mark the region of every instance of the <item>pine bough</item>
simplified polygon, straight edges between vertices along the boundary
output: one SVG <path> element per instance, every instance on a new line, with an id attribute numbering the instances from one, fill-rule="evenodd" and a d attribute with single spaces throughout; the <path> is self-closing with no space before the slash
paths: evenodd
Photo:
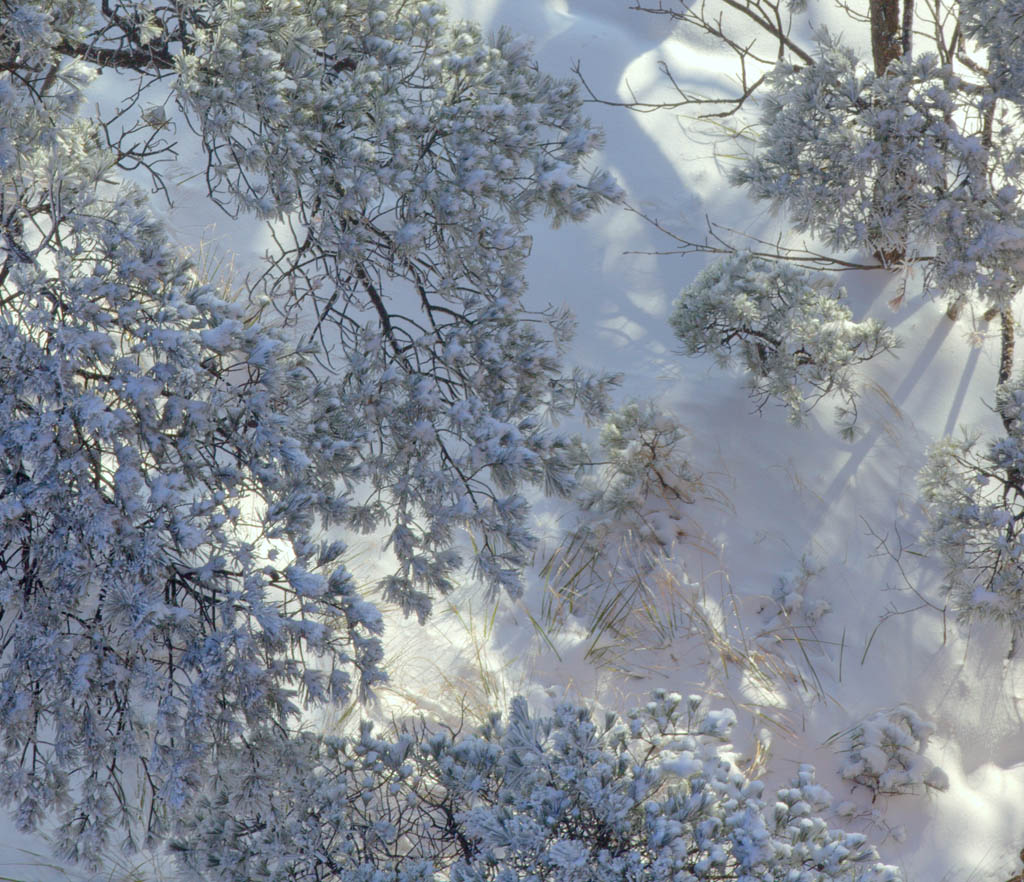
<path id="1" fill-rule="evenodd" d="M 622 720 L 612 713 L 596 719 L 587 709 L 565 704 L 548 717 L 531 716 L 523 699 L 514 699 L 507 719 L 496 715 L 480 731 L 466 735 L 411 725 L 391 739 L 376 738 L 366 723 L 355 739 L 305 739 L 282 758 L 272 742 L 265 748 L 266 764 L 224 766 L 202 804 L 190 815 L 174 848 L 194 878 L 222 882 L 342 882 L 514 882 L 525 879 L 547 882 L 695 882 L 702 879 L 743 882 L 899 882 L 898 870 L 882 864 L 863 836 L 832 829 L 816 814 L 832 800 L 808 766 L 801 766 L 792 785 L 766 797 L 762 783 L 749 780 L 723 752 L 723 743 L 736 719 L 731 710 L 708 711 L 701 699 L 656 691 L 651 701 Z"/>
<path id="2" fill-rule="evenodd" d="M 835 420 L 845 435 L 853 435 L 857 415 L 854 367 L 881 353 L 893 350 L 899 344 L 892 331 L 874 320 L 854 322 L 849 308 L 843 303 L 844 289 L 821 273 L 814 274 L 800 267 L 739 252 L 711 265 L 679 296 L 669 322 L 689 355 L 710 354 L 725 368 L 739 363 L 747 371 L 751 394 L 760 409 L 770 399 L 777 399 L 787 408 L 791 422 L 801 424 L 820 399 L 832 395 L 839 399 Z"/>
<path id="3" fill-rule="evenodd" d="M 840 770 L 842 777 L 868 788 L 874 794 L 921 794 L 928 789 L 945 790 L 949 787 L 948 776 L 923 755 L 934 726 L 920 717 L 912 708 L 903 705 L 874 713 L 844 733 L 843 751 L 845 758 Z"/>
<path id="4" fill-rule="evenodd" d="M 945 568 L 945 586 L 954 609 L 964 621 L 978 618 L 995 620 L 1008 625 L 1016 645 L 1024 630 L 1024 474 L 1024 383 L 1018 381 L 1001 386 L 996 402 L 1007 428 L 1007 436 L 982 443 L 979 434 L 943 439 L 930 450 L 928 464 L 920 476 L 928 523 L 924 539 L 939 552 Z"/>

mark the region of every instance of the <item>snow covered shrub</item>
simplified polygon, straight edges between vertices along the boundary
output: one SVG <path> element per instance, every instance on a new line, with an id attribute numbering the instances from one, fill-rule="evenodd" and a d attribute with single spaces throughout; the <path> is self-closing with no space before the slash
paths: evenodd
<path id="1" fill-rule="evenodd" d="M 89 72 L 85 64 L 51 59 L 53 17 L 22 8 L 16 17 L 18 42 L 0 41 L 0 161 L 0 525 L 0 791 L 22 830 L 33 830 L 56 811 L 61 852 L 94 862 L 118 825 L 130 851 L 140 831 L 159 836 L 169 812 L 183 811 L 229 745 L 242 744 L 248 728 L 270 722 L 285 727 L 303 705 L 350 700 L 382 678 L 377 610 L 361 600 L 341 560 L 344 544 L 318 542 L 318 529 L 343 521 L 346 503 L 339 489 L 358 472 L 344 438 L 320 430 L 342 409 L 337 388 L 311 379 L 307 360 L 197 277 L 148 210 L 140 192 L 111 182 L 115 156 L 100 148 L 98 127 L 76 116 Z"/>
<path id="2" fill-rule="evenodd" d="M 212 783 L 209 798 L 185 820 L 176 848 L 195 878 L 228 882 L 373 880 L 499 882 L 528 879 L 562 882 L 696 880 L 896 882 L 899 871 L 881 864 L 863 836 L 831 829 L 815 812 L 831 801 L 807 765 L 801 767 L 792 785 L 765 799 L 762 785 L 743 776 L 721 745 L 736 719 L 731 711 L 707 711 L 701 699 L 657 691 L 650 702 L 622 720 L 612 713 L 597 719 L 587 709 L 565 704 L 548 717 L 531 716 L 523 699 L 514 699 L 507 720 L 497 716 L 475 734 L 460 734 L 413 725 L 392 739 L 377 739 L 366 724 L 353 739 L 306 739 L 284 759 L 271 753 L 265 766 L 241 769 Z M 255 815 L 247 802 L 247 787 L 266 789 Z"/>
<path id="3" fill-rule="evenodd" d="M 590 464 L 572 499 L 577 503 L 572 524 L 540 572 L 549 582 L 542 615 L 548 625 L 558 628 L 565 623 L 567 613 L 581 617 L 591 631 L 587 660 L 606 664 L 621 646 L 629 653 L 639 643 L 648 649 L 672 639 L 683 619 L 676 600 L 676 574 L 666 566 L 675 545 L 692 530 L 680 510 L 706 489 L 685 454 L 686 433 L 675 419 L 648 401 L 633 401 L 607 417 L 601 432 L 600 451 L 579 450 L 578 458 Z"/>
<path id="4" fill-rule="evenodd" d="M 949 593 L 952 606 L 964 621 L 979 617 L 1001 621 L 1011 629 L 1015 645 L 1024 629 L 1024 456 L 1024 384 L 1019 380 L 1001 386 L 996 402 L 1007 429 L 1007 436 L 982 444 L 978 435 L 964 435 L 961 439 L 947 438 L 934 445 L 920 479 L 928 521 L 924 540 L 941 555 L 945 568 L 945 588 Z"/>
<path id="5" fill-rule="evenodd" d="M 761 408 L 772 397 L 787 406 L 791 421 L 799 424 L 823 397 L 833 394 L 839 401 L 835 419 L 845 435 L 852 433 L 856 417 L 855 366 L 899 345 L 892 331 L 875 321 L 852 322 L 850 309 L 842 302 L 846 291 L 830 278 L 784 262 L 768 260 L 743 251 L 724 258 L 704 270 L 677 300 L 669 322 L 690 355 L 712 354 L 723 367 L 739 363 L 748 371 L 751 394 Z"/>
<path id="6" fill-rule="evenodd" d="M 950 786 L 947 775 L 923 755 L 934 726 L 920 718 L 909 706 L 902 705 L 893 709 L 876 712 L 840 736 L 835 736 L 830 741 L 842 739 L 842 751 L 846 757 L 840 771 L 842 777 L 869 788 L 875 797 L 879 794 L 894 794 L 923 793 L 927 789 L 946 790 Z"/>
<path id="7" fill-rule="evenodd" d="M 821 568 L 815 568 L 807 558 L 801 558 L 799 571 L 795 575 L 779 577 L 772 593 L 772 599 L 777 605 L 777 617 L 789 620 L 798 619 L 810 627 L 816 624 L 831 611 L 831 605 L 826 599 L 809 600 L 807 596 L 810 582 L 821 574 Z"/>
<path id="8" fill-rule="evenodd" d="M 590 614 L 620 606 L 623 614 L 640 606 L 637 594 L 648 592 L 647 575 L 685 533 L 679 506 L 692 503 L 704 486 L 684 453 L 686 434 L 676 420 L 649 401 L 633 401 L 607 417 L 600 436 L 600 452 L 579 451 L 579 459 L 592 462 L 573 496 L 578 506 L 575 521 L 544 568 L 560 611 L 564 607 Z"/>
<path id="9" fill-rule="evenodd" d="M 689 463 L 682 448 L 687 434 L 674 418 L 648 401 L 634 401 L 607 416 L 600 435 L 601 451 L 596 471 L 580 489 L 579 498 L 583 509 L 594 514 L 600 521 L 630 530 L 660 501 L 673 509 L 680 503 L 693 503 L 695 493 L 700 487 L 700 479 Z M 643 533 L 657 533 L 656 528 L 650 525 Z"/>

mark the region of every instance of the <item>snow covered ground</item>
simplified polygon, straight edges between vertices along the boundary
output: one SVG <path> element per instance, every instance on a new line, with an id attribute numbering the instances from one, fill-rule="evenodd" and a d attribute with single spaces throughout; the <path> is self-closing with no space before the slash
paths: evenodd
<path id="1" fill-rule="evenodd" d="M 425 628 L 395 619 L 388 638 L 395 679 L 388 709 L 473 714 L 522 692 L 539 707 L 565 696 L 625 709 L 653 687 L 708 694 L 737 710 L 736 750 L 742 765 L 756 759 L 771 783 L 784 783 L 801 762 L 811 761 L 845 817 L 840 825 L 869 833 L 886 862 L 901 866 L 909 882 L 1003 880 L 1020 869 L 1017 853 L 1024 844 L 1024 661 L 1007 659 L 1009 635 L 991 626 L 965 629 L 944 613 L 936 567 L 918 554 L 922 522 L 916 481 L 929 443 L 962 427 L 998 430 L 992 410 L 998 342 L 996 325 L 948 320 L 939 305 L 915 296 L 914 278 L 898 311 L 889 306 L 902 280 L 879 272 L 846 277 L 854 318 L 875 317 L 892 325 L 904 343 L 897 355 L 867 365 L 860 421 L 866 433 L 852 444 L 839 439 L 824 401 L 805 428 L 792 427 L 772 404 L 754 413 L 741 377 L 680 353 L 666 321 L 675 295 L 705 266 L 704 258 L 642 253 L 670 250 L 673 244 L 635 214 L 613 207 L 585 224 L 552 231 L 538 223 L 529 273 L 533 305 L 568 303 L 580 321 L 571 361 L 623 372 L 622 398 L 653 397 L 688 429 L 688 457 L 707 491 L 679 512 L 681 534 L 648 586 L 666 615 L 676 611 L 670 639 L 654 648 L 650 613 L 638 607 L 621 622 L 623 637 L 596 630 L 586 611 L 556 619 L 550 612 L 552 589 L 538 569 L 558 543 L 561 510 L 551 504 L 537 509 L 550 538 L 529 591 L 520 603 L 495 606 L 470 585 Z M 627 100 L 631 90 L 656 97 L 664 87 L 656 63 L 665 58 L 693 88 L 712 88 L 728 62 L 682 42 L 661 18 L 629 10 L 627 0 L 449 0 L 451 15 L 479 21 L 487 31 L 505 25 L 533 37 L 540 63 L 549 73 L 567 75 L 576 60 L 596 94 Z M 594 103 L 590 114 L 607 132 L 599 163 L 615 173 L 631 204 L 689 239 L 703 239 L 705 218 L 759 235 L 776 221 L 724 181 L 713 143 L 691 123 L 668 111 L 644 116 Z M 924 755 L 948 775 L 949 790 L 879 796 L 840 777 L 851 728 L 877 712 L 906 704 L 935 726 Z M 77 878 L 76 872 L 46 867 L 45 846 L 3 832 L 0 876 L 18 879 Z M 253 239 L 213 213 L 197 216 L 190 210 L 183 236 L 212 237 L 225 253 L 248 251 Z M 364 545 L 350 566 L 372 570 L 375 550 Z M 135 878 L 127 867 L 111 869 L 110 879 Z"/>
<path id="2" fill-rule="evenodd" d="M 845 276 L 855 320 L 872 316 L 893 326 L 903 343 L 898 353 L 867 364 L 860 420 L 866 433 L 852 444 L 840 440 L 825 401 L 804 428 L 793 427 L 772 403 L 756 414 L 740 376 L 720 371 L 709 359 L 684 358 L 666 322 L 674 296 L 705 266 L 705 258 L 635 253 L 671 250 L 673 243 L 632 213 L 611 209 L 584 225 L 549 231 L 538 225 L 529 273 L 534 304 L 567 302 L 580 321 L 572 360 L 623 372 L 622 398 L 653 396 L 689 430 L 688 454 L 712 496 L 680 509 L 685 529 L 651 589 L 690 614 L 669 646 L 654 653 L 639 645 L 603 654 L 608 666 L 593 665 L 595 633 L 584 616 L 541 639 L 530 620 L 542 623 L 547 586 L 539 576 L 519 609 L 493 611 L 468 591 L 458 602 L 461 618 L 439 616 L 426 633 L 403 627 L 406 694 L 420 701 L 435 695 L 439 675 L 479 699 L 521 691 L 538 703 L 567 695 L 623 708 L 653 687 L 717 694 L 741 713 L 736 748 L 749 760 L 764 729 L 770 740 L 766 777 L 782 784 L 802 761 L 811 761 L 847 818 L 842 824 L 870 833 L 886 861 L 901 866 L 910 881 L 1004 879 L 1020 870 L 1017 854 L 1024 844 L 1024 662 L 1007 659 L 1009 634 L 990 626 L 963 627 L 942 612 L 939 573 L 916 542 L 923 524 L 916 481 L 929 444 L 961 427 L 996 432 L 999 424 L 991 409 L 997 368 L 998 327 L 965 316 L 955 324 L 909 280 L 907 297 L 895 312 L 889 305 L 904 280 L 879 272 Z M 567 73 L 576 61 L 596 94 L 612 99 L 666 94 L 656 63 L 665 58 L 687 87 L 709 89 L 728 69 L 728 60 L 684 43 L 663 18 L 632 11 L 624 0 L 452 0 L 450 14 L 478 21 L 488 30 L 505 25 L 533 37 L 540 62 L 549 73 Z M 589 114 L 607 131 L 601 163 L 614 172 L 632 205 L 687 239 L 702 240 L 707 219 L 757 235 L 776 230 L 775 219 L 726 183 L 708 135 L 671 111 L 644 115 L 592 103 Z M 840 777 L 850 728 L 880 710 L 907 704 L 936 727 L 923 755 L 949 775 L 949 790 L 879 796 Z M 779 595 L 787 592 L 790 614 L 780 614 Z M 645 615 L 637 610 L 633 625 L 640 631 Z"/>

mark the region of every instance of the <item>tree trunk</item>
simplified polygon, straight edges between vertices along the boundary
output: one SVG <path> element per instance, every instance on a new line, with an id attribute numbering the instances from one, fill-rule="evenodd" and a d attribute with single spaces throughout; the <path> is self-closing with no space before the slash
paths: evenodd
<path id="1" fill-rule="evenodd" d="M 1015 342 L 1015 324 L 1011 306 L 1007 306 L 1000 311 L 1001 326 L 1001 337 L 1000 359 L 997 380 L 997 387 L 1007 383 L 1011 378 L 1013 369 Z M 1011 429 L 1011 421 L 1005 413 L 1000 413 L 1008 435 Z"/>
<path id="2" fill-rule="evenodd" d="M 904 30 L 901 18 L 899 0 L 870 0 L 870 11 L 872 50 L 875 72 L 879 77 L 883 74 L 891 62 L 901 57 L 903 53 Z M 907 6 L 911 8 L 908 1 Z"/>
<path id="3" fill-rule="evenodd" d="M 882 76 L 891 63 L 910 51 L 913 11 L 913 0 L 905 0 L 901 16 L 900 0 L 870 0 L 871 39 L 874 68 L 876 76 Z M 879 248 L 875 256 L 886 268 L 895 269 L 904 261 L 906 247 L 901 243 L 895 247 Z M 878 182 L 875 186 L 875 204 L 881 204 L 881 194 Z"/>
<path id="4" fill-rule="evenodd" d="M 904 57 L 908 56 L 912 54 L 913 23 L 914 13 L 914 0 L 904 0 L 902 27 L 902 44 L 901 49 Z"/>

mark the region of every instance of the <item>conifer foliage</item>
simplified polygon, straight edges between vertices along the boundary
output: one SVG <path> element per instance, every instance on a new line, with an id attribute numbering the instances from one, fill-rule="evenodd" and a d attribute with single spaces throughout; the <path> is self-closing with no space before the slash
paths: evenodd
<path id="1" fill-rule="evenodd" d="M 921 474 L 921 487 L 928 517 L 927 541 L 940 555 L 946 569 L 946 586 L 954 610 L 964 619 L 981 618 L 1002 622 L 1010 628 L 1015 646 L 1024 632 L 1024 453 L 1024 385 L 1019 380 L 1000 386 L 998 404 L 1007 426 L 1006 437 L 984 440 L 976 433 L 941 440 L 930 451 L 928 464 Z"/>
<path id="2" fill-rule="evenodd" d="M 114 823 L 142 805 L 142 830 L 160 833 L 166 807 L 184 808 L 222 745 L 259 720 L 289 721 L 303 703 L 348 700 L 380 680 L 379 615 L 360 599 L 340 559 L 344 545 L 317 543 L 314 528 L 338 522 L 346 506 L 336 487 L 354 468 L 346 445 L 327 442 L 310 428 L 337 407 L 336 393 L 311 378 L 302 357 L 265 329 L 245 322 L 242 309 L 196 279 L 195 271 L 171 245 L 136 190 L 112 184 L 114 156 L 97 148 L 97 128 L 76 115 L 89 72 L 83 62 L 54 60 L 52 17 L 20 8 L 7 21 L 3 62 L 20 72 L 0 83 L 0 188 L 6 249 L 0 273 L 0 657 L 0 787 L 23 829 L 31 830 L 52 811 L 59 811 L 62 850 L 73 857 L 98 857 Z M 128 825 L 127 846 L 133 847 L 138 824 Z"/>
<path id="3" fill-rule="evenodd" d="M 1008 305 L 1024 281 L 1020 261 L 1024 208 L 1018 186 L 1023 155 L 1013 131 L 1014 105 L 996 100 L 992 83 L 967 66 L 928 50 L 893 61 L 879 76 L 836 36 L 825 34 L 818 39 L 813 66 L 782 64 L 772 72 L 761 115 L 761 146 L 733 177 L 758 199 L 769 200 L 785 208 L 797 230 L 812 233 L 839 251 L 856 250 L 879 256 L 885 263 L 911 262 L 923 268 L 926 292 L 954 301 L 968 299 L 998 311 Z"/>
<path id="4" fill-rule="evenodd" d="M 707 107 L 706 118 L 741 113 L 752 126 L 748 149 L 730 170 L 731 181 L 783 211 L 794 232 L 811 234 L 833 253 L 780 246 L 764 255 L 834 269 L 915 267 L 923 272 L 925 293 L 998 311 L 1010 302 L 1022 283 L 1020 254 L 1024 219 L 1024 194 L 1021 190 L 1022 154 L 1014 126 L 1021 108 L 1024 61 L 1016 27 L 1023 15 L 1020 3 L 951 0 L 919 5 L 910 0 L 869 0 L 867 12 L 836 2 L 833 9 L 847 27 L 841 32 L 814 26 L 808 39 L 798 36 L 797 19 L 812 15 L 806 3 L 776 4 L 754 0 L 741 12 L 727 2 L 643 10 L 662 13 L 714 39 L 737 56 L 742 91 L 736 96 L 696 96 L 682 91 L 673 106 Z M 691 250 L 728 250 L 728 242 L 687 243 Z M 757 25 L 753 41 L 739 37 L 741 23 Z M 853 35 L 870 39 L 871 54 L 856 50 Z"/>
<path id="5" fill-rule="evenodd" d="M 697 882 L 701 880 L 833 882 L 899 882 L 898 870 L 880 863 L 863 835 L 833 830 L 816 814 L 832 803 L 808 766 L 801 766 L 792 784 L 768 797 L 761 782 L 749 780 L 726 755 L 724 744 L 736 718 L 731 710 L 709 710 L 699 696 L 684 697 L 661 690 L 625 719 L 565 703 L 550 716 L 533 716 L 522 698 L 515 699 L 506 718 L 497 714 L 478 732 L 462 734 L 413 726 L 390 738 L 378 738 L 366 724 L 353 739 L 305 740 L 303 753 L 291 752 L 286 775 L 244 769 L 224 775 L 213 794 L 186 820 L 187 831 L 174 845 L 196 878 L 231 882 L 372 880 L 376 882 L 511 882 L 527 878 L 547 882 Z M 257 816 L 246 800 L 242 777 L 264 791 Z"/>
<path id="6" fill-rule="evenodd" d="M 853 367 L 897 346 L 895 334 L 876 320 L 854 322 L 849 308 L 843 301 L 846 292 L 831 278 L 799 267 L 741 252 L 720 260 L 701 273 L 678 299 L 669 322 L 691 356 L 708 352 L 725 367 L 738 361 L 747 371 L 751 394 L 760 407 L 773 398 L 786 405 L 791 422 L 802 423 L 811 409 L 825 396 L 831 395 L 840 400 L 835 419 L 843 432 L 852 434 L 856 420 L 856 390 Z"/>
<path id="7" fill-rule="evenodd" d="M 842 777 L 870 789 L 874 798 L 881 794 L 922 794 L 929 789 L 946 790 L 949 786 L 948 775 L 924 756 L 929 737 L 934 731 L 934 725 L 921 718 L 910 706 L 902 705 L 895 708 L 878 710 L 840 735 L 833 736 L 829 742 L 841 737 L 845 758 L 840 770 Z"/>
<path id="8" fill-rule="evenodd" d="M 1010 625 L 1016 641 L 1024 618 L 1024 572 L 1021 568 L 1020 376 L 1015 371 L 1015 308 L 1024 279 L 1024 154 L 1019 133 L 1024 106 L 1024 4 L 1019 0 L 944 0 L 920 5 L 910 0 L 869 0 L 866 12 L 838 2 L 835 8 L 872 48 L 869 58 L 847 36 L 818 27 L 808 41 L 798 38 L 793 18 L 808 13 L 807 3 L 786 3 L 786 18 L 776 3 L 753 0 L 741 7 L 728 2 L 651 8 L 713 38 L 737 56 L 741 90 L 738 96 L 696 96 L 681 92 L 675 105 L 702 107 L 710 117 L 745 113 L 757 132 L 747 153 L 731 170 L 731 181 L 784 214 L 794 231 L 814 237 L 829 253 L 764 243 L 753 257 L 725 242 L 683 243 L 683 251 L 728 252 L 680 296 L 672 322 L 689 353 L 712 353 L 727 364 L 741 352 L 755 393 L 783 400 L 797 419 L 820 394 L 838 392 L 840 424 L 847 431 L 855 414 L 855 364 L 891 348 L 892 335 L 873 323 L 848 324 L 827 358 L 818 356 L 821 329 L 835 329 L 844 294 L 837 285 L 796 283 L 810 277 L 805 266 L 836 270 L 886 268 L 903 274 L 905 295 L 911 280 L 922 279 L 923 294 L 944 299 L 954 320 L 968 307 L 971 321 L 1001 319 L 996 406 L 1006 434 L 986 441 L 973 433 L 933 445 L 921 481 L 928 522 L 926 540 L 940 553 L 953 606 L 963 618 L 994 618 Z M 758 27 L 757 39 L 739 38 L 739 20 Z"/>
<path id="9" fill-rule="evenodd" d="M 579 171 L 599 136 L 582 116 L 574 85 L 540 74 L 526 45 L 504 33 L 488 43 L 471 26 L 449 25 L 438 3 L 365 0 L 137 3 L 77 0 L 0 0 L 0 792 L 28 831 L 56 812 L 62 852 L 95 863 L 117 830 L 127 850 L 166 834 L 224 763 L 268 771 L 260 752 L 273 734 L 283 768 L 300 708 L 364 697 L 382 680 L 381 617 L 340 561 L 346 547 L 324 533 L 386 528 L 398 569 L 382 586 L 385 596 L 424 619 L 433 593 L 447 591 L 462 564 L 454 543 L 459 529 L 475 534 L 474 571 L 490 589 L 518 592 L 518 571 L 532 546 L 519 487 L 527 480 L 567 493 L 575 465 L 567 442 L 544 426 L 546 413 L 601 412 L 609 378 L 570 374 L 559 363 L 571 317 L 524 309 L 525 223 L 537 213 L 574 221 L 618 195 L 608 175 Z M 277 244 L 238 300 L 198 278 L 127 177 L 171 193 L 162 171 L 189 127 L 202 142 L 210 196 L 231 215 L 249 211 L 267 219 Z M 86 117 L 84 91 L 98 71 L 135 84 L 122 104 Z"/>
<path id="10" fill-rule="evenodd" d="M 525 41 L 501 31 L 490 44 L 470 25 L 449 25 L 439 4 L 422 2 L 279 0 L 217 4 L 195 32 L 195 48 L 180 58 L 179 94 L 204 141 L 212 196 L 230 209 L 285 220 L 288 231 L 277 233 L 279 249 L 256 288 L 293 321 L 303 314 L 344 388 L 355 426 L 364 425 L 358 453 L 371 489 L 351 510 L 348 522 L 358 530 L 387 525 L 398 568 L 382 585 L 385 597 L 425 619 L 433 592 L 447 592 L 461 563 L 451 541 L 455 529 L 468 527 L 476 536 L 475 573 L 491 590 L 519 594 L 519 571 L 533 548 L 518 487 L 527 480 L 556 493 L 568 493 L 573 479 L 565 440 L 546 430 L 541 414 L 565 414 L 579 404 L 593 418 L 603 410 L 609 378 L 563 374 L 559 354 L 572 332 L 572 318 L 560 310 L 525 314 L 523 267 L 531 239 L 523 232 L 526 221 L 542 211 L 555 223 L 582 218 L 619 193 L 608 174 L 595 172 L 578 181 L 580 164 L 600 139 L 581 114 L 574 85 L 538 72 Z"/>
<path id="11" fill-rule="evenodd" d="M 745 154 L 730 170 L 731 181 L 784 214 L 792 232 L 814 236 L 815 248 L 754 241 L 757 258 L 787 264 L 793 272 L 805 266 L 834 270 L 886 268 L 922 279 L 924 294 L 945 299 L 953 318 L 969 303 L 989 319 L 998 314 L 1012 328 L 1011 306 L 1024 280 L 1024 193 L 1020 182 L 1024 161 L 1016 129 L 1020 116 L 1024 65 L 1016 28 L 1024 15 L 1018 2 L 871 0 L 864 11 L 843 3 L 823 4 L 845 21 L 844 33 L 813 25 L 802 39 L 794 20 L 812 14 L 805 3 L 782 4 L 754 0 L 747 4 L 720 3 L 665 5 L 635 8 L 671 17 L 736 54 L 739 94 L 694 95 L 678 88 L 678 99 L 664 106 L 699 108 L 707 119 L 741 115 L 753 134 Z M 675 320 L 689 352 L 711 351 L 729 359 L 729 349 L 716 339 L 694 340 L 690 328 L 722 326 L 733 341 L 752 335 L 731 310 L 736 304 L 725 296 L 711 304 L 689 290 L 679 302 Z M 850 362 L 890 347 L 881 346 L 821 367 L 816 383 L 840 391 L 841 426 L 847 428 L 853 412 Z M 721 267 L 707 271 L 718 278 L 733 274 L 742 249 L 717 234 L 704 244 L 679 240 L 682 252 L 726 253 Z M 827 297 L 794 312 L 794 349 L 800 350 L 800 329 L 813 335 L 816 316 L 827 323 L 837 298 Z M 796 416 L 802 411 L 790 383 L 769 384 L 768 395 L 779 395 Z M 859 31 L 871 54 L 857 51 L 848 35 Z M 759 385 L 757 362 L 750 367 L 755 388 Z M 743 31 L 754 24 L 753 38 Z"/>

